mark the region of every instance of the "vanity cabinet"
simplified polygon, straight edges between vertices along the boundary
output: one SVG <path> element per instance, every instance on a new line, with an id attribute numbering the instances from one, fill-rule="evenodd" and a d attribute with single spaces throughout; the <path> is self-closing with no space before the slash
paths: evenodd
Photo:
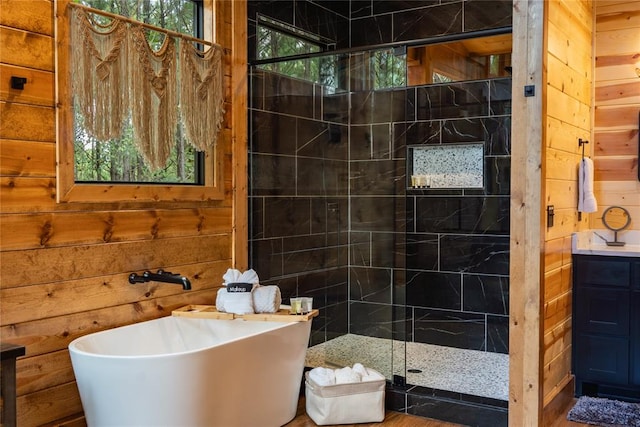
<path id="1" fill-rule="evenodd" d="M 573 264 L 574 274 L 573 303 L 573 369 L 576 380 L 576 396 L 586 395 L 640 400 L 640 257 L 619 257 L 584 255 L 574 255 Z"/>

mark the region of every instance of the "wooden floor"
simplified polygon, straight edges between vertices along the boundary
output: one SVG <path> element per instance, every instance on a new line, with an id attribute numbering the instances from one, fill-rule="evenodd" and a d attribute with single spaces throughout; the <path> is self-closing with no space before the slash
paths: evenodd
<path id="1" fill-rule="evenodd" d="M 397 427 L 461 427 L 459 425 L 400 413 L 392 411 L 387 411 L 385 419 L 382 423 L 369 423 L 342 425 L 339 427 L 372 427 L 376 426 Z M 311 418 L 306 415 L 304 397 L 301 397 L 298 406 L 297 416 L 290 422 L 285 425 L 285 427 L 315 427 L 316 425 Z M 566 420 L 566 415 L 576 401 L 574 400 L 565 410 L 562 417 L 555 421 L 550 427 L 592 427 L 587 424 L 577 423 Z"/>

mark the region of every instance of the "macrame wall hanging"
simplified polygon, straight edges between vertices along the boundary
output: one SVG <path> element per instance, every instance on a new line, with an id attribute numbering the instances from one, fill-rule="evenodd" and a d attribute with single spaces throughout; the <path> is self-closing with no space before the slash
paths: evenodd
<path id="1" fill-rule="evenodd" d="M 149 46 L 143 28 L 132 26 L 130 31 L 132 48 L 130 81 L 131 93 L 131 107 L 134 139 L 139 150 L 145 159 L 148 165 L 155 169 L 161 168 L 165 166 L 175 142 L 175 132 L 177 124 L 176 69 L 176 52 L 174 40 L 170 37 L 165 37 L 161 48 L 157 51 L 153 51 Z"/>
<path id="2" fill-rule="evenodd" d="M 159 169 L 165 166 L 175 144 L 177 126 L 182 124 L 186 139 L 196 150 L 203 151 L 215 146 L 224 115 L 223 101 L 222 48 L 214 43 L 203 53 L 192 45 L 192 38 L 158 28 L 152 29 L 165 35 L 161 48 L 156 51 L 149 46 L 143 24 L 100 11 L 78 6 L 72 3 L 71 28 L 71 63 L 73 92 L 85 129 L 98 140 L 105 141 L 121 136 L 124 123 L 130 114 L 135 144 L 150 168 Z M 108 16 L 112 21 L 107 25 L 102 25 L 89 18 L 89 12 Z"/>
<path id="3" fill-rule="evenodd" d="M 201 151 L 205 151 L 215 145 L 217 136 L 222 124 L 224 113 L 221 100 L 222 89 L 222 51 L 218 46 L 213 46 L 204 54 L 196 49 L 189 43 L 180 43 L 180 73 L 182 77 L 180 86 L 181 104 L 181 117 L 187 138 L 194 147 Z"/>
<path id="4" fill-rule="evenodd" d="M 84 127 L 88 133 L 99 140 L 107 140 L 121 137 L 123 124 L 128 112 L 128 84 L 127 80 L 128 66 L 127 59 L 128 55 L 127 30 L 125 23 L 114 19 L 106 26 L 91 21 L 87 13 L 81 9 L 74 9 L 72 15 L 71 47 L 73 47 L 71 65 L 72 87 L 79 111 L 84 120 Z"/>

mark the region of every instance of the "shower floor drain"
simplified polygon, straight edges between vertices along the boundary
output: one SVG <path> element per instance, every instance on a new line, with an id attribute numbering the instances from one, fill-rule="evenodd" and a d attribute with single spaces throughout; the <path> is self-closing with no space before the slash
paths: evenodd
<path id="1" fill-rule="evenodd" d="M 407 372 L 412 373 L 422 373 L 422 370 L 421 369 L 417 369 L 413 368 L 414 369 L 408 369 Z"/>

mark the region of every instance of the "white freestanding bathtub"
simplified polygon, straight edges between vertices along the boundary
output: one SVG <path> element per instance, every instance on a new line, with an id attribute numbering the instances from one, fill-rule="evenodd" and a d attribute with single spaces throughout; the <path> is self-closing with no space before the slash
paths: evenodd
<path id="1" fill-rule="evenodd" d="M 70 342 L 69 350 L 88 426 L 147 426 L 266 427 L 283 425 L 293 419 L 296 413 L 306 351 L 310 333 L 311 321 L 289 322 L 201 319 L 170 316 L 87 335 Z"/>

